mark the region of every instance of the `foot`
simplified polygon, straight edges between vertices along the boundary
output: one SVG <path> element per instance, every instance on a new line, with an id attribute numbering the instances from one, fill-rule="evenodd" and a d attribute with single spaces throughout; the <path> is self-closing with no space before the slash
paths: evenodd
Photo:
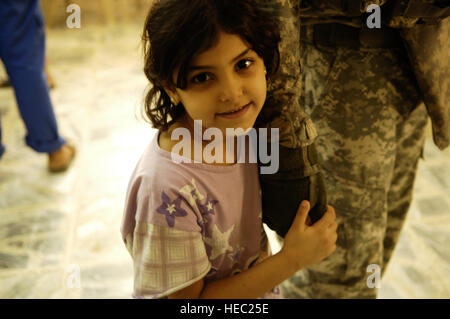
<path id="1" fill-rule="evenodd" d="M 4 79 L 6 80 L 0 80 L 0 88 L 4 88 L 11 87 L 11 83 L 10 83 L 9 79 Z"/>
<path id="2" fill-rule="evenodd" d="M 50 89 L 54 89 L 56 85 L 52 77 L 48 74 L 47 75 L 47 82 Z"/>
<path id="3" fill-rule="evenodd" d="M 67 170 L 75 156 L 76 151 L 74 146 L 66 144 L 64 144 L 61 148 L 55 151 L 56 152 L 49 153 L 49 157 L 48 168 L 50 172 L 62 172 Z"/>

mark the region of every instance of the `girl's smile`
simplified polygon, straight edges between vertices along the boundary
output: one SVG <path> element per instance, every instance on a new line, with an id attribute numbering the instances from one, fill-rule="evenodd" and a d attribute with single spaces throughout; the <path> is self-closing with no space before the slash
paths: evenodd
<path id="1" fill-rule="evenodd" d="M 230 119 L 238 118 L 242 115 L 248 110 L 252 103 L 252 102 L 249 103 L 235 110 L 229 111 L 231 112 L 217 113 L 216 116 L 219 116 Z"/>

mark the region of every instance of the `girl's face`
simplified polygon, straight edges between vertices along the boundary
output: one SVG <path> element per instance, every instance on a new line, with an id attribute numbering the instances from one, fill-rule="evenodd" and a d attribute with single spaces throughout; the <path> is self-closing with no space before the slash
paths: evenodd
<path id="1" fill-rule="evenodd" d="M 252 127 L 265 102 L 267 89 L 264 61 L 239 36 L 220 32 L 218 36 L 219 41 L 215 46 L 196 56 L 190 65 L 187 77 L 187 87 L 183 90 L 177 88 L 175 92 L 167 92 L 177 102 L 181 101 L 185 108 L 187 124 L 193 129 L 193 120 L 202 120 L 203 129 L 212 127 L 219 128 L 225 136 L 226 128 L 241 128 L 245 130 Z"/>

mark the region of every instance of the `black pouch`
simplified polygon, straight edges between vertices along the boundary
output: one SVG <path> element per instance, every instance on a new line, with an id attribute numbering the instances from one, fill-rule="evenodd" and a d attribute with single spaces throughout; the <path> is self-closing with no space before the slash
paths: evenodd
<path id="1" fill-rule="evenodd" d="M 327 207 L 327 200 L 326 189 L 323 177 L 321 173 L 316 150 L 314 144 L 307 146 L 295 149 L 284 147 L 280 145 L 279 152 L 279 156 L 280 164 L 278 172 L 274 174 L 260 174 L 260 183 L 262 195 L 262 220 L 268 227 L 276 232 L 279 236 L 284 237 L 288 231 L 297 213 L 300 203 L 304 200 L 310 201 L 310 211 L 309 215 L 313 223 L 320 219 L 326 211 Z"/>

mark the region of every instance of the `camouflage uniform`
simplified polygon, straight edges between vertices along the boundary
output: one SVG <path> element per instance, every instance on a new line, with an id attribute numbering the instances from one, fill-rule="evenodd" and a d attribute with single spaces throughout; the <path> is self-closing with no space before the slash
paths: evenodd
<path id="1" fill-rule="evenodd" d="M 287 298 L 375 298 L 378 290 L 368 288 L 366 281 L 370 273 L 366 268 L 373 263 L 379 265 L 384 273 L 396 244 L 412 198 L 412 191 L 418 162 L 423 150 L 425 129 L 429 114 L 432 118 L 434 138 L 437 145 L 442 149 L 448 146 L 449 136 L 450 108 L 448 104 L 448 64 L 450 60 L 437 57 L 449 54 L 448 18 L 436 28 L 444 28 L 435 42 L 426 47 L 428 52 L 418 52 L 418 40 L 422 40 L 415 28 L 402 30 L 402 37 L 406 39 L 410 49 L 416 45 L 416 50 L 407 52 L 404 47 L 392 48 L 373 48 L 340 46 L 326 47 L 318 45 L 314 38 L 314 25 L 328 21 L 361 28 L 361 17 L 337 17 L 346 15 L 337 7 L 330 7 L 330 2 L 316 0 L 316 7 L 300 6 L 299 1 L 280 1 L 285 6 L 290 6 L 291 17 L 285 17 L 286 24 L 282 27 L 290 36 L 281 43 L 282 69 L 278 79 L 274 80 L 277 95 L 287 91 L 288 104 L 280 99 L 284 108 L 281 116 L 270 124 L 274 127 L 280 127 L 281 135 L 301 133 L 300 139 L 283 137 L 280 142 L 287 147 L 303 149 L 306 145 L 316 145 L 319 159 L 326 186 L 328 203 L 335 208 L 339 225 L 337 249 L 332 255 L 323 261 L 299 272 L 283 284 L 283 292 Z M 417 20 L 399 18 L 391 20 L 391 25 L 397 27 L 412 27 Z M 299 39 L 298 24 L 302 16 L 302 34 L 301 45 L 294 46 Z M 433 59 L 425 60 L 429 50 L 435 50 Z M 432 79 L 440 79 L 440 91 L 435 89 L 437 81 L 433 84 Z M 297 97 L 306 112 L 298 111 Z M 295 64 L 301 60 L 301 77 L 297 77 L 300 70 Z M 261 176 L 262 182 L 276 177 Z M 309 163 L 304 156 L 297 161 Z M 318 136 L 304 133 L 318 131 Z M 408 59 L 408 53 L 414 66 L 414 71 Z M 268 186 L 262 200 L 270 192 Z M 280 158 L 281 168 L 286 159 Z M 283 198 L 278 198 L 278 202 L 283 202 Z M 377 3 L 386 4 L 385 0 Z M 288 64 L 283 68 L 287 58 Z M 427 103 L 426 108 L 421 99 Z"/>

